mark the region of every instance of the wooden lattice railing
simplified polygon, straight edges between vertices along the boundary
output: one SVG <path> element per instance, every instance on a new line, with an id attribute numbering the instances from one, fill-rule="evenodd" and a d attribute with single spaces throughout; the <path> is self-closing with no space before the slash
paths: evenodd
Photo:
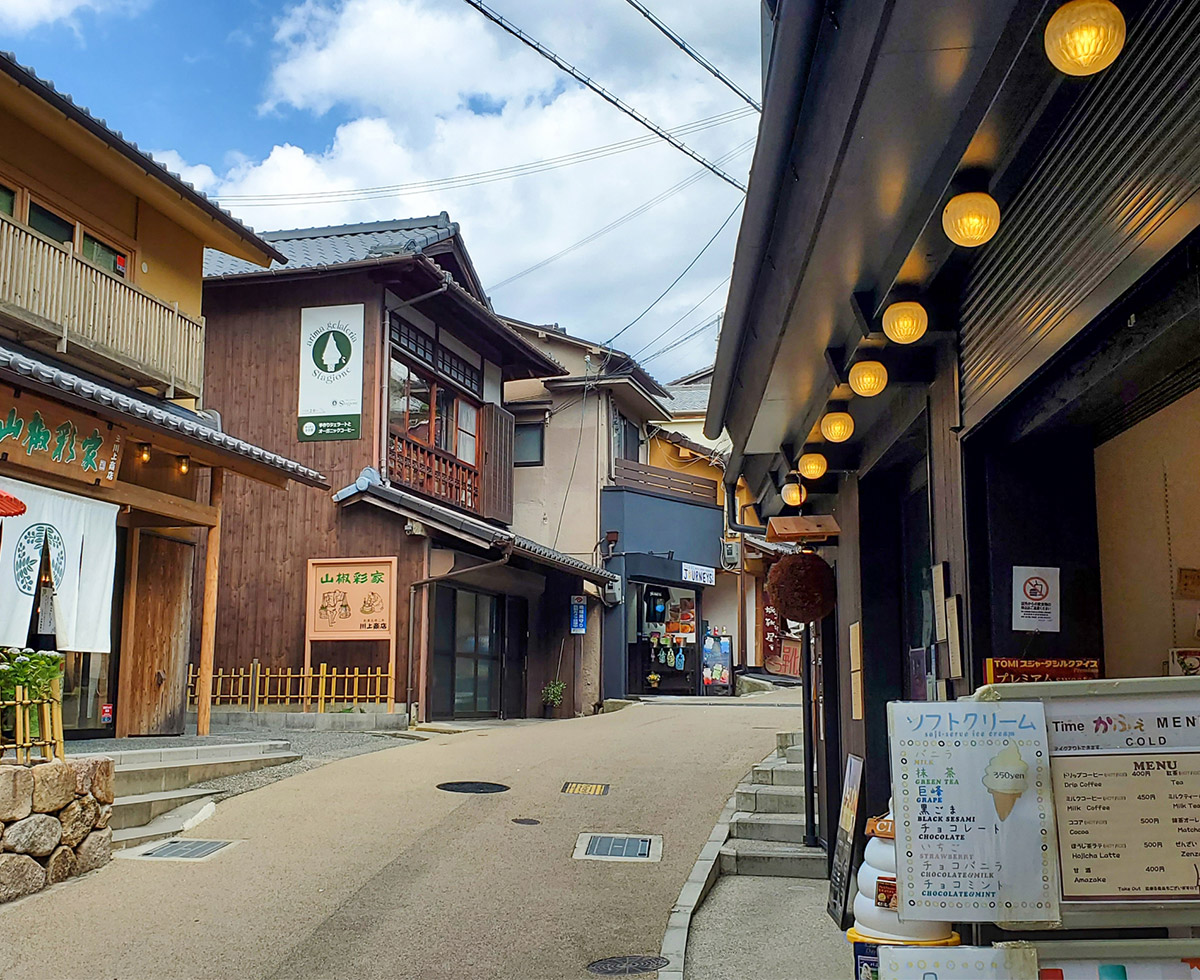
<path id="1" fill-rule="evenodd" d="M 481 509 L 479 472 L 450 454 L 415 442 L 393 432 L 389 435 L 388 468 L 389 479 L 456 507 L 478 514 Z"/>
<path id="2" fill-rule="evenodd" d="M 309 670 L 289 668 L 271 669 L 254 660 L 246 667 L 215 670 L 213 674 L 212 706 L 243 706 L 253 711 L 274 706 L 296 706 L 308 711 L 314 705 L 319 713 L 332 705 L 344 706 L 366 704 L 387 705 L 390 677 L 388 668 L 339 668 L 322 664 Z M 197 666 L 189 663 L 187 685 L 188 706 L 195 707 L 197 698 Z"/>
<path id="3" fill-rule="evenodd" d="M 12 699 L 0 699 L 0 758 L 12 750 L 17 762 L 28 763 L 34 750 L 40 750 L 41 758 L 61 758 L 65 757 L 61 697 L 61 682 L 56 680 L 52 682 L 50 696 L 43 698 L 31 698 L 25 687 L 16 687 Z"/>

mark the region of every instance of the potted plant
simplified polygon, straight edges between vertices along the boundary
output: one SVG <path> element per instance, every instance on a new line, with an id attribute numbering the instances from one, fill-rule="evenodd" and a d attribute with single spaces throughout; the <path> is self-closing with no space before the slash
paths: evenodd
<path id="1" fill-rule="evenodd" d="M 658 688 L 661 678 L 659 674 L 655 672 L 651 672 L 646 679 L 651 688 Z"/>
<path id="2" fill-rule="evenodd" d="M 548 718 L 552 717 L 554 712 L 563 702 L 566 686 L 565 682 L 557 678 L 546 683 L 541 692 L 543 711 L 543 717 Z"/>

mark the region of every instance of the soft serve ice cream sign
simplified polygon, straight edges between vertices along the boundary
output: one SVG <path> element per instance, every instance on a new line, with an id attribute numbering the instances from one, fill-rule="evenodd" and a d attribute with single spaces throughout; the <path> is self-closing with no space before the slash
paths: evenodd
<path id="1" fill-rule="evenodd" d="M 1001 822 L 1007 820 L 1015 804 L 1028 787 L 1028 764 L 1023 760 L 1016 744 L 1011 743 L 991 759 L 985 771 L 982 781 L 992 798 L 996 813 Z"/>
<path id="2" fill-rule="evenodd" d="M 298 437 L 300 441 L 314 441 L 356 439 L 360 437 L 363 376 L 362 354 L 363 350 L 364 308 L 363 304 L 301 309 L 301 342 L 299 380 Z"/>

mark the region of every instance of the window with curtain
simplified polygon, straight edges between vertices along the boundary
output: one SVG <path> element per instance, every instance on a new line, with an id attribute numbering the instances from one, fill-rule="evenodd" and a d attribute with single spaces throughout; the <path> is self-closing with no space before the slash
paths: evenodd
<path id="1" fill-rule="evenodd" d="M 473 467 L 477 466 L 477 408 L 461 398 L 458 402 L 457 439 L 457 455 L 459 460 Z"/>
<path id="2" fill-rule="evenodd" d="M 469 400 L 457 393 L 450 384 L 427 378 L 411 367 L 393 351 L 390 367 L 389 390 L 389 428 L 392 433 L 455 456 L 462 462 L 472 467 L 477 467 L 477 441 L 478 407 Z"/>

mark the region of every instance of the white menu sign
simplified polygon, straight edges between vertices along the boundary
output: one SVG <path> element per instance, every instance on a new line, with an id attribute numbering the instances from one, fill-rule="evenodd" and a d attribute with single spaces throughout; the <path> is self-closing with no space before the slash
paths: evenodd
<path id="1" fill-rule="evenodd" d="M 898 914 L 902 920 L 936 920 L 1020 923 L 1059 922 L 1059 894 L 1054 811 L 1051 799 L 1048 738 L 1041 702 L 893 702 L 888 704 L 892 783 L 896 833 Z"/>

